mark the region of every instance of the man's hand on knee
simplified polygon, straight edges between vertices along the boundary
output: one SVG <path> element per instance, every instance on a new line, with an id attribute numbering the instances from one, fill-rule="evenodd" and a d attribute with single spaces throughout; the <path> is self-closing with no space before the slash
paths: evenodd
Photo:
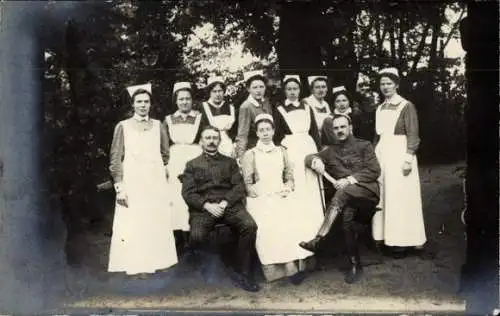
<path id="1" fill-rule="evenodd" d="M 337 180 L 335 184 L 334 185 L 335 189 L 338 190 L 343 189 L 347 186 L 351 184 L 351 183 L 347 178 L 343 178 L 338 180 Z"/>
<path id="2" fill-rule="evenodd" d="M 212 203 L 206 202 L 203 206 L 205 210 L 206 210 L 215 217 L 217 218 L 221 217 L 224 213 L 224 208 L 218 203 Z"/>

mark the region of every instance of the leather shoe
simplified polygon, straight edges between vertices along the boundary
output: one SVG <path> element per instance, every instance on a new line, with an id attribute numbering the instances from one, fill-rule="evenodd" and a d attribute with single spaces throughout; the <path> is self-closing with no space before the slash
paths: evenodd
<path id="1" fill-rule="evenodd" d="M 344 279 L 346 283 L 351 284 L 355 283 L 356 282 L 362 277 L 363 273 L 363 269 L 359 260 L 357 257 L 350 257 L 349 259 L 351 266 L 347 272 L 346 271 L 345 277 Z"/>
<path id="2" fill-rule="evenodd" d="M 260 291 L 260 286 L 251 278 L 242 274 L 234 273 L 231 278 L 236 286 L 246 291 L 251 292 L 256 292 Z"/>
<path id="3" fill-rule="evenodd" d="M 303 282 L 306 277 L 306 273 L 301 271 L 301 272 L 296 273 L 296 274 L 289 277 L 289 281 L 294 285 L 299 285 Z"/>
<path id="4" fill-rule="evenodd" d="M 300 242 L 299 245 L 302 248 L 312 252 L 317 252 L 319 243 L 321 241 L 321 237 L 317 236 L 311 240 L 307 242 Z"/>

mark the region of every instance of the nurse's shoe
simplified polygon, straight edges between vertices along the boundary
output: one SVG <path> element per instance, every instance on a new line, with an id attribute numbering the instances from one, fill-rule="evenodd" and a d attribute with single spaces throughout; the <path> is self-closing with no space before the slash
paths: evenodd
<path id="1" fill-rule="evenodd" d="M 291 284 L 295 285 L 299 285 L 303 282 L 306 277 L 306 273 L 303 271 L 301 271 L 289 277 L 289 280 Z"/>

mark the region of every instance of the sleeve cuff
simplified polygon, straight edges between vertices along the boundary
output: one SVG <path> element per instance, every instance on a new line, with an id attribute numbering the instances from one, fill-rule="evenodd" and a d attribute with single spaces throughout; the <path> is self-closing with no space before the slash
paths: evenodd
<path id="1" fill-rule="evenodd" d="M 411 164 L 413 162 L 414 156 L 413 154 L 406 153 L 405 156 L 405 162 L 407 162 Z"/>
<path id="2" fill-rule="evenodd" d="M 117 182 L 119 183 L 114 183 L 114 188 L 116 193 L 120 193 L 123 192 L 124 188 L 123 182 Z"/>
<path id="3" fill-rule="evenodd" d="M 347 179 L 350 183 L 351 184 L 355 184 L 359 182 L 352 176 L 348 176 Z"/>

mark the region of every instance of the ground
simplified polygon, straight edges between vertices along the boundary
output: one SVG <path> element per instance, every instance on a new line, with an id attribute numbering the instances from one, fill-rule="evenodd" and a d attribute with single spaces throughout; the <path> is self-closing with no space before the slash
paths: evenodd
<path id="1" fill-rule="evenodd" d="M 72 295 L 65 305 L 68 309 L 79 308 L 145 309 L 155 308 L 173 310 L 197 309 L 212 310 L 239 309 L 298 311 L 303 310 L 328 311 L 363 311 L 367 312 L 384 311 L 463 311 L 466 303 L 458 297 L 460 270 L 465 258 L 464 226 L 459 218 L 463 205 L 462 181 L 460 169 L 464 163 L 430 166 L 420 168 L 424 210 L 428 239 L 438 253 L 434 260 L 424 260 L 418 257 L 411 257 L 403 259 L 386 259 L 383 263 L 368 265 L 365 269 L 364 277 L 359 283 L 352 285 L 344 284 L 341 270 L 343 259 L 337 254 L 323 255 L 318 259 L 320 268 L 314 272 L 298 287 L 281 280 L 271 283 L 262 283 L 262 290 L 258 293 L 248 293 L 233 287 L 225 273 L 219 257 L 215 255 L 207 255 L 202 263 L 195 265 L 183 260 L 174 268 L 149 280 L 129 280 L 120 275 L 110 275 L 105 272 L 110 237 L 100 228 L 87 229 L 74 240 L 84 252 L 80 266 L 75 267 L 68 284 L 68 290 Z M 366 262 L 373 263 L 375 255 L 364 248 L 362 255 Z"/>

